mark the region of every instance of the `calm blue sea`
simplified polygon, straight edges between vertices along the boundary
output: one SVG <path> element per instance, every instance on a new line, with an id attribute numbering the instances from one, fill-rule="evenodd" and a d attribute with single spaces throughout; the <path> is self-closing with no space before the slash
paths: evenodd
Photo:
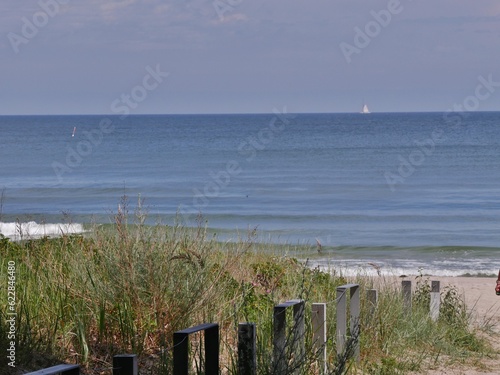
<path id="1" fill-rule="evenodd" d="M 197 213 L 201 213 L 222 240 L 233 239 L 256 227 L 262 240 L 294 244 L 310 244 L 312 262 L 354 269 L 375 263 L 388 273 L 417 273 L 420 266 L 424 272 L 445 275 L 498 273 L 500 263 L 500 113 L 450 113 L 310 114 L 284 114 L 279 112 L 259 115 L 189 115 L 91 116 L 0 116 L 0 202 L 3 233 L 9 235 L 14 222 L 61 223 L 69 217 L 76 223 L 108 222 L 124 194 L 130 197 L 132 210 L 140 195 L 150 223 L 173 224 L 176 214 L 188 225 L 195 225 Z M 317 255 L 316 240 L 322 244 L 322 253 Z"/>

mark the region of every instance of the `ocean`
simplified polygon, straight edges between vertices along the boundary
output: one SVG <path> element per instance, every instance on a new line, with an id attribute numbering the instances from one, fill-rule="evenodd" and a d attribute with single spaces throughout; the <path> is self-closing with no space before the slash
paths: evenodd
<path id="1" fill-rule="evenodd" d="M 24 235 L 54 235 L 62 230 L 80 232 L 87 223 L 110 223 L 123 195 L 128 195 L 132 210 L 140 198 L 149 224 L 173 224 L 177 221 L 194 227 L 199 213 L 221 241 L 235 240 L 256 228 L 259 241 L 310 246 L 310 265 L 340 267 L 346 272 L 381 272 L 389 274 L 480 275 L 497 275 L 500 264 L 500 112 L 442 113 L 303 114 L 289 114 L 281 108 L 269 114 L 217 115 L 52 116 L 0 116 L 0 232 L 13 238 L 19 235 L 19 223 L 24 223 Z"/>

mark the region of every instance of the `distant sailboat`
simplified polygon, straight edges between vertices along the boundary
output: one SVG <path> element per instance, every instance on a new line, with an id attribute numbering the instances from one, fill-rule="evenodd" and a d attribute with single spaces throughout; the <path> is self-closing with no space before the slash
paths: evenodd
<path id="1" fill-rule="evenodd" d="M 364 104 L 360 113 L 365 114 L 369 114 L 370 112 L 367 105 L 365 104 Z"/>
<path id="2" fill-rule="evenodd" d="M 74 137 L 76 132 L 76 126 L 75 126 L 72 133 L 72 137 Z"/>

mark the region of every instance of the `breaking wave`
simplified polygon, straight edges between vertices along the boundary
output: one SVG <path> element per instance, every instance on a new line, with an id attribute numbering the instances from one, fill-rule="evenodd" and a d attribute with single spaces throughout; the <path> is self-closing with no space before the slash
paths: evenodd
<path id="1" fill-rule="evenodd" d="M 0 222 L 0 234 L 12 240 L 33 239 L 45 237 L 51 237 L 72 234 L 77 234 L 85 232 L 83 225 L 76 223 L 58 223 L 52 224 L 44 223 L 40 224 L 33 221 L 23 223 L 15 222 L 4 223 Z"/>

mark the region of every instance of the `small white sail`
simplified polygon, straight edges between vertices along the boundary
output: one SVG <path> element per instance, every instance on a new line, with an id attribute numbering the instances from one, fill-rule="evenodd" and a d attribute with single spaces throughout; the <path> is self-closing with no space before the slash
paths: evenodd
<path id="1" fill-rule="evenodd" d="M 362 114 L 369 114 L 370 112 L 366 104 L 364 104 L 361 111 Z"/>
<path id="2" fill-rule="evenodd" d="M 72 137 L 74 137 L 76 132 L 76 128 L 75 126 L 72 133 Z"/>

